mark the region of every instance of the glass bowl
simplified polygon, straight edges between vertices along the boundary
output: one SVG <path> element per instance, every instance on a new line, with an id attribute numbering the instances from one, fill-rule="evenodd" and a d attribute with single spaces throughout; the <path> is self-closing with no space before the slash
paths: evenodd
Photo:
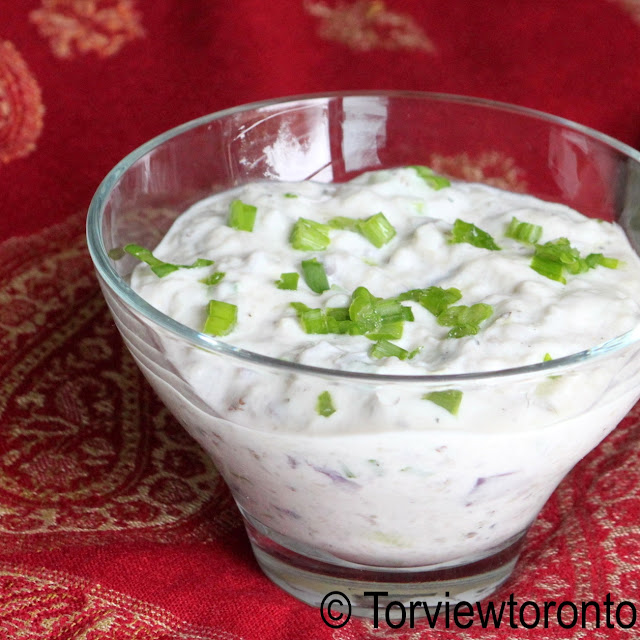
<path id="1" fill-rule="evenodd" d="M 411 165 L 428 165 L 453 177 L 492 184 L 570 206 L 589 216 L 619 222 L 637 251 L 640 222 L 640 155 L 629 147 L 575 123 L 519 107 L 465 97 L 403 92 L 360 92 L 295 97 L 247 105 L 209 115 L 176 128 L 143 145 L 115 166 L 99 187 L 88 213 L 88 244 L 102 290 L 122 337 L 150 384 L 179 421 L 212 458 L 227 483 L 242 514 L 255 556 L 266 574 L 289 593 L 316 607 L 335 590 L 348 597 L 354 615 L 370 616 L 393 602 L 473 602 L 489 596 L 512 572 L 528 528 L 563 477 L 616 426 L 640 396 L 640 348 L 637 329 L 588 350 L 548 362 L 506 370 L 450 375 L 398 376 L 327 370 L 256 355 L 182 325 L 150 306 L 129 287 L 128 279 L 137 261 L 121 249 L 130 242 L 153 248 L 180 214 L 201 199 L 254 180 L 343 182 L 365 171 Z M 414 402 L 428 392 L 462 390 L 465 400 L 456 418 L 432 402 Z M 309 403 L 326 389 L 346 411 L 327 427 Z"/>

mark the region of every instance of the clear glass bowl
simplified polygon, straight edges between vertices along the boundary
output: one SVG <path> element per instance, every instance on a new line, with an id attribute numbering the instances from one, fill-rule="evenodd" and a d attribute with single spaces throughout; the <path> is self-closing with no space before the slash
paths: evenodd
<path id="1" fill-rule="evenodd" d="M 388 592 L 376 604 L 383 610 L 390 601 L 474 601 L 488 596 L 511 574 L 528 528 L 565 474 L 612 430 L 640 396 L 640 347 L 637 330 L 572 356 L 517 369 L 446 376 L 390 376 L 334 371 L 289 363 L 247 352 L 181 325 L 148 305 L 127 284 L 136 260 L 120 251 L 128 242 L 154 248 L 176 217 L 201 198 L 255 180 L 288 181 L 293 180 L 344 181 L 364 171 L 416 164 L 430 165 L 455 177 L 488 182 L 574 207 L 588 216 L 619 221 L 637 250 L 640 224 L 640 155 L 629 147 L 579 125 L 530 110 L 484 100 L 433 94 L 389 92 L 305 96 L 247 105 L 206 116 L 165 133 L 131 153 L 108 174 L 91 203 L 88 219 L 88 244 L 105 297 L 124 340 L 151 385 L 185 428 L 209 453 L 235 496 L 257 559 L 267 576 L 291 594 L 317 607 L 328 592 L 339 590 L 349 597 L 355 615 L 372 615 L 374 603 L 364 592 Z M 302 420 L 299 404 L 326 389 L 341 406 L 350 406 L 362 420 L 346 420 L 329 432 L 317 427 L 313 410 Z M 452 389 L 464 392 L 464 407 L 455 419 L 433 403 L 412 401 L 430 391 Z"/>

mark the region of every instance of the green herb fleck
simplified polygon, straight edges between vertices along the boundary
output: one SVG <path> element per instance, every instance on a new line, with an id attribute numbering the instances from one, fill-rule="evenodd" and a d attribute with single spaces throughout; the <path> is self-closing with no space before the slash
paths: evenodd
<path id="1" fill-rule="evenodd" d="M 292 230 L 290 237 L 290 243 L 294 249 L 305 251 L 319 251 L 326 250 L 330 243 L 330 239 L 328 234 L 330 227 L 324 224 L 304 218 L 299 218 Z"/>
<path id="2" fill-rule="evenodd" d="M 437 322 L 442 326 L 447 326 L 452 327 L 448 334 L 447 338 L 461 338 L 465 336 L 474 335 L 478 333 L 480 324 L 491 316 L 493 312 L 492 306 L 484 303 L 479 303 L 469 306 L 461 305 L 448 308 L 437 316 Z"/>
<path id="3" fill-rule="evenodd" d="M 459 390 L 452 390 L 439 391 L 435 391 L 427 393 L 422 396 L 423 399 L 430 401 L 446 410 L 451 414 L 457 416 L 463 395 L 463 392 Z"/>
<path id="4" fill-rule="evenodd" d="M 254 227 L 257 210 L 255 206 L 241 202 L 243 201 L 237 200 L 232 201 L 230 207 L 229 226 L 235 229 L 250 232 L 252 232 Z"/>
<path id="5" fill-rule="evenodd" d="M 214 273 L 200 280 L 200 282 L 206 285 L 211 286 L 216 285 L 226 276 L 225 272 L 214 272 Z"/>
<path id="6" fill-rule="evenodd" d="M 451 185 L 450 181 L 446 178 L 437 174 L 430 168 L 426 166 L 417 165 L 413 165 L 409 167 L 414 169 L 417 173 L 432 189 L 437 190 L 447 187 Z"/>
<path id="7" fill-rule="evenodd" d="M 303 277 L 310 289 L 316 293 L 322 293 L 330 288 L 324 267 L 315 257 L 311 259 L 302 261 L 302 265 Z"/>
<path id="8" fill-rule="evenodd" d="M 450 243 L 467 243 L 479 248 L 487 249 L 492 251 L 501 249 L 495 242 L 490 234 L 473 224 L 457 218 L 454 223 L 450 239 Z"/>
<path id="9" fill-rule="evenodd" d="M 161 278 L 181 268 L 195 268 L 212 265 L 215 262 L 205 259 L 198 259 L 191 265 L 182 265 L 165 262 L 157 258 L 147 249 L 137 244 L 129 244 L 124 247 L 124 251 L 144 262 L 149 265 L 154 274 Z"/>
<path id="10" fill-rule="evenodd" d="M 229 334 L 235 327 L 237 320 L 237 306 L 223 301 L 211 300 L 208 306 L 208 315 L 203 329 L 203 333 L 219 336 L 223 336 Z"/>
<path id="11" fill-rule="evenodd" d="M 286 273 L 282 273 L 279 280 L 276 281 L 277 288 L 285 290 L 297 290 L 299 278 L 299 274 L 295 272 L 290 272 Z"/>
<path id="12" fill-rule="evenodd" d="M 505 236 L 526 244 L 536 244 L 541 238 L 543 230 L 541 226 L 530 223 L 522 222 L 515 217 L 513 217 L 510 224 L 505 232 Z"/>
<path id="13" fill-rule="evenodd" d="M 409 352 L 406 350 L 386 340 L 380 340 L 373 345 L 369 352 L 370 357 L 377 359 L 388 357 L 396 357 L 401 360 L 406 360 L 409 356 Z"/>
<path id="14" fill-rule="evenodd" d="M 328 391 L 324 391 L 318 395 L 316 406 L 316 411 L 320 416 L 327 417 L 331 416 L 336 410 L 333 403 L 332 397 Z"/>
<path id="15" fill-rule="evenodd" d="M 382 212 L 380 212 L 358 223 L 357 230 L 378 249 L 389 242 L 396 234 L 396 230 L 387 219 Z"/>

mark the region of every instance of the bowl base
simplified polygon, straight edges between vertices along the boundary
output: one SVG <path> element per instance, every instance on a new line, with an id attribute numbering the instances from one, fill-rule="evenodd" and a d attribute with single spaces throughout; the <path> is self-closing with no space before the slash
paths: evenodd
<path id="1" fill-rule="evenodd" d="M 379 620 L 417 619 L 440 610 L 443 615 L 447 603 L 467 602 L 471 605 L 488 597 L 510 576 L 517 561 L 524 539 L 525 531 L 493 551 L 490 555 L 464 564 L 430 567 L 376 567 L 354 564 L 336 559 L 332 563 L 318 557 L 318 552 L 301 553 L 301 545 L 288 540 L 244 513 L 246 527 L 254 554 L 262 570 L 272 581 L 294 597 L 314 607 L 326 610 L 330 600 L 327 594 L 335 594 L 332 612 Z"/>

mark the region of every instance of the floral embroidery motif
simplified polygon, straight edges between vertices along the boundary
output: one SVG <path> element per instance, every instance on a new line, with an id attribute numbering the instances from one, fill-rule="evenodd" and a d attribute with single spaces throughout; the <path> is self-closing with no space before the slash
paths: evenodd
<path id="1" fill-rule="evenodd" d="M 445 174 L 451 177 L 476 182 L 482 182 L 500 188 L 518 192 L 524 192 L 527 186 L 523 170 L 518 167 L 513 159 L 498 151 L 485 151 L 474 157 L 470 156 L 467 152 L 451 156 L 446 156 L 438 154 L 432 154 L 430 161 L 430 165 L 436 172 Z"/>
<path id="2" fill-rule="evenodd" d="M 232 499 L 208 457 L 154 396 L 119 337 L 92 274 L 84 236 L 84 214 L 29 238 L 14 238 L 0 246 L 0 378 L 0 546 L 17 550 L 49 549 L 75 542 L 102 542 L 126 530 L 128 539 L 169 541 L 177 538 L 222 536 L 242 525 Z M 203 513 L 208 514 L 208 528 L 198 529 Z"/>
<path id="3" fill-rule="evenodd" d="M 0 165 L 25 156 L 35 149 L 35 144 L 42 130 L 44 110 L 39 85 L 20 54 L 10 41 L 0 41 Z"/>
<path id="4" fill-rule="evenodd" d="M 387 10 L 383 0 L 359 0 L 349 3 L 340 1 L 332 7 L 324 3 L 307 0 L 304 9 L 311 15 L 320 19 L 319 36 L 324 39 L 341 43 L 354 50 L 363 51 L 378 49 L 394 50 L 403 49 L 419 50 L 430 53 L 435 52 L 435 46 L 411 16 Z"/>
<path id="5" fill-rule="evenodd" d="M 238 635 L 187 623 L 165 609 L 145 602 L 71 574 L 43 569 L 32 569 L 7 563 L 0 563 L 0 592 L 2 596 L 2 607 L 0 613 L 0 637 L 18 640 L 60 640 L 81 639 L 90 640 L 124 638 L 142 640 L 242 640 Z"/>
<path id="6" fill-rule="evenodd" d="M 37 27 L 42 36 L 48 38 L 52 52 L 57 58 L 74 58 L 78 54 L 85 54 L 92 51 L 102 58 L 114 55 L 129 41 L 142 37 L 146 34 L 140 23 L 140 14 L 134 10 L 133 0 L 42 0 L 42 7 L 30 12 L 30 19 Z"/>

